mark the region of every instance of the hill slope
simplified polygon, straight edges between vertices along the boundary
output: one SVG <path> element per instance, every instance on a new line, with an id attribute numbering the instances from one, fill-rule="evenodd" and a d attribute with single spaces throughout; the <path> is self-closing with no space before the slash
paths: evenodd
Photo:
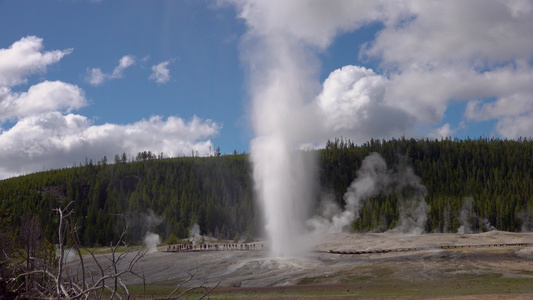
<path id="1" fill-rule="evenodd" d="M 260 233 L 260 215 L 253 200 L 253 184 L 247 155 L 161 159 L 141 155 L 136 162 L 118 161 L 114 164 L 107 164 L 105 158 L 96 164 L 89 162 L 83 166 L 38 173 L 0 181 L 0 207 L 4 225 L 20 229 L 23 215 L 35 215 L 39 218 L 44 237 L 50 241 L 56 240 L 58 221 L 53 209 L 73 201 L 73 219 L 77 222 L 82 243 L 87 245 L 106 244 L 118 237 L 117 228 L 126 222 L 129 227 L 127 242 L 138 243 L 147 230 L 155 231 L 164 239 L 174 235 L 181 238 L 187 237 L 193 224 L 198 222 L 202 233 L 224 238 L 253 237 Z M 462 230 L 477 232 L 495 228 L 508 231 L 531 230 L 533 170 L 533 140 L 506 141 L 489 139 L 467 140 L 419 140 L 403 139 L 372 140 L 362 145 L 339 139 L 329 142 L 324 149 L 318 151 L 320 188 L 312 204 L 319 210 L 319 200 L 327 193 L 341 206 L 345 206 L 343 196 L 354 179 L 364 159 L 372 152 L 380 153 L 390 170 L 411 169 L 426 188 L 425 201 L 429 206 L 424 227 L 427 232 L 455 232 Z M 360 217 L 351 225 L 354 231 L 385 231 L 398 225 L 401 207 L 397 203 L 410 192 L 404 189 L 378 193 L 363 203 L 360 209 Z"/>

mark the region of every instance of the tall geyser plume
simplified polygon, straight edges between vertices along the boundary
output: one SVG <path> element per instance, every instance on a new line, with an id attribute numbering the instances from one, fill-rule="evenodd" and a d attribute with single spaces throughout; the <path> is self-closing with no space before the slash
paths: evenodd
<path id="1" fill-rule="evenodd" d="M 312 85 L 305 67 L 300 67 L 305 59 L 297 57 L 290 46 L 284 46 L 290 41 L 283 41 L 280 46 L 268 45 L 273 51 L 269 64 L 265 66 L 265 72 L 258 84 L 253 87 L 253 126 L 257 137 L 251 142 L 251 155 L 256 195 L 261 202 L 265 213 L 266 221 L 266 229 L 271 241 L 271 248 L 276 255 L 294 256 L 300 249 L 295 238 L 303 233 L 304 221 L 307 217 L 306 208 L 311 196 L 311 185 L 314 172 L 312 159 L 298 149 L 300 145 L 306 142 L 305 137 L 306 131 L 312 128 L 308 118 L 313 114 L 312 110 L 306 108 L 306 99 L 312 99 Z"/>
<path id="2" fill-rule="evenodd" d="M 302 253 L 302 243 L 299 239 L 305 229 L 305 222 L 314 184 L 315 166 L 308 154 L 299 150 L 304 144 L 312 144 L 322 133 L 324 127 L 315 107 L 314 101 L 320 91 L 319 66 L 316 53 L 325 49 L 339 31 L 356 28 L 356 20 L 361 19 L 358 8 L 366 5 L 359 3 L 355 4 L 351 1 L 336 1 L 334 6 L 328 1 L 228 1 L 237 7 L 239 17 L 246 21 L 248 31 L 241 42 L 242 60 L 248 65 L 249 91 L 252 99 L 251 114 L 252 124 L 256 137 L 251 143 L 251 156 L 256 196 L 259 200 L 265 213 L 266 230 L 270 240 L 272 253 L 277 256 L 294 256 Z"/>

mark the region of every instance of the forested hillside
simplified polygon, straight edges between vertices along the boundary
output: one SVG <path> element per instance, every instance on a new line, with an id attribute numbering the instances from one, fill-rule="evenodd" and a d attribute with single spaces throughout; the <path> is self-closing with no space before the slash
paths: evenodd
<path id="1" fill-rule="evenodd" d="M 148 229 L 155 232 L 164 240 L 173 235 L 182 238 L 187 237 L 192 224 L 199 223 L 202 233 L 224 238 L 251 238 L 260 232 L 260 215 L 253 200 L 252 168 L 245 154 L 208 157 L 191 157 L 163 159 L 141 153 L 135 162 L 127 162 L 119 157 L 110 165 L 105 158 L 95 164 L 90 161 L 82 166 L 33 174 L 0 181 L 0 192 L 2 227 L 14 229 L 13 234 L 20 236 L 22 220 L 27 220 L 34 216 L 40 221 L 43 237 L 50 241 L 56 241 L 58 221 L 53 209 L 73 201 L 73 218 L 77 223 L 80 236 L 84 245 L 106 244 L 117 238 L 119 232 L 116 228 L 126 220 L 129 227 L 127 242 L 138 243 Z M 321 192 L 313 202 L 318 203 L 321 194 L 331 193 L 339 204 L 343 205 L 343 196 L 365 157 L 372 152 L 380 153 L 390 169 L 411 167 L 427 189 L 426 201 L 430 206 L 426 228 L 427 232 L 456 232 L 466 219 L 473 231 L 489 230 L 492 226 L 500 230 L 515 231 L 532 228 L 530 223 L 533 212 L 532 186 L 533 168 L 533 140 L 506 141 L 495 139 L 459 140 L 416 140 L 412 139 L 372 140 L 362 145 L 356 145 L 349 141 L 336 139 L 327 143 L 325 149 L 318 150 Z M 394 228 L 398 219 L 398 194 L 384 193 L 374 197 L 365 203 L 352 227 L 355 231 L 384 230 Z"/>
<path id="2" fill-rule="evenodd" d="M 484 231 L 493 227 L 500 230 L 511 231 L 532 230 L 533 202 L 532 192 L 533 182 L 533 140 L 524 139 L 514 140 L 485 139 L 467 140 L 436 140 L 394 139 L 389 141 L 381 140 L 372 140 L 360 146 L 355 145 L 349 141 L 340 140 L 330 141 L 321 153 L 321 184 L 327 190 L 334 193 L 337 202 L 341 202 L 344 193 L 356 175 L 356 171 L 365 157 L 372 152 L 380 153 L 390 168 L 411 167 L 422 180 L 427 189 L 426 201 L 430 206 L 426 232 L 456 232 L 462 223 L 468 222 L 473 231 Z M 361 212 L 361 217 L 353 226 L 354 230 L 366 231 L 376 229 L 383 230 L 392 229 L 398 219 L 397 193 L 376 196 L 366 203 Z"/>
<path id="3" fill-rule="evenodd" d="M 3 212 L 14 216 L 13 221 L 15 227 L 20 228 L 20 220 L 15 216 L 21 216 L 26 212 L 31 212 L 40 218 L 44 236 L 51 240 L 56 240 L 57 232 L 57 216 L 52 209 L 61 206 L 65 207 L 69 202 L 74 201 L 73 217 L 78 223 L 79 234 L 84 245 L 105 244 L 117 238 L 125 218 L 129 228 L 126 240 L 131 243 L 139 242 L 147 230 L 156 231 L 164 240 L 172 234 L 184 238 L 188 236 L 190 227 L 195 223 L 199 224 L 202 234 L 210 234 L 226 238 L 233 238 L 240 235 L 252 235 L 256 229 L 256 213 L 252 195 L 252 185 L 249 167 L 246 154 L 211 157 L 188 157 L 168 159 L 159 159 L 140 157 L 140 161 L 128 162 L 124 159 L 109 165 L 100 160 L 95 166 L 90 162 L 84 166 L 38 173 L 6 180 L 0 182 L 1 208 Z"/>

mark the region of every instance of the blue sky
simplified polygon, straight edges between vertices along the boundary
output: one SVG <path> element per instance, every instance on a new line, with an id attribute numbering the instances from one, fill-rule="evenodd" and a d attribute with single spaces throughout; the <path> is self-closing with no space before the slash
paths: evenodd
<path id="1" fill-rule="evenodd" d="M 211 149 L 220 147 L 222 153 L 250 151 L 250 141 L 278 127 L 299 145 L 321 146 L 328 139 L 343 136 L 362 143 L 370 138 L 411 137 L 489 137 L 514 138 L 530 136 L 533 123 L 533 9 L 530 1 L 449 1 L 429 3 L 416 1 L 405 3 L 398 1 L 202 1 L 85 1 L 81 0 L 35 1 L 0 1 L 0 161 L 0 179 L 46 169 L 66 167 L 85 161 L 86 157 L 96 160 L 124 152 L 133 155 L 146 149 L 166 156 L 209 155 Z M 277 109 L 290 101 L 286 111 Z"/>
<path id="2" fill-rule="evenodd" d="M 104 1 L 100 2 L 80 1 L 6 1 L 1 4 L 1 28 L 10 28 L 1 35 L 2 49 L 27 36 L 36 36 L 43 39 L 44 51 L 73 49 L 72 53 L 66 56 L 59 62 L 47 68 L 45 73 L 28 76 L 28 83 L 14 88 L 21 91 L 42 80 L 59 80 L 76 85 L 83 89 L 90 104 L 76 112 L 95 120 L 94 124 L 114 123 L 127 124 L 155 115 L 167 116 L 176 115 L 187 120 L 194 115 L 204 119 L 212 119 L 223 126 L 221 134 L 212 142 L 227 152 L 247 150 L 248 133 L 240 130 L 246 126 L 243 116 L 244 87 L 238 54 L 238 38 L 244 29 L 244 25 L 235 18 L 235 10 L 228 8 L 212 9 L 213 3 L 202 1 Z M 111 73 L 120 59 L 127 55 L 135 57 L 135 64 L 125 69 L 121 79 L 111 79 L 95 87 L 87 81 L 87 69 L 99 68 L 105 73 Z M 169 60 L 168 67 L 170 78 L 167 82 L 159 84 L 149 78 L 152 66 Z"/>

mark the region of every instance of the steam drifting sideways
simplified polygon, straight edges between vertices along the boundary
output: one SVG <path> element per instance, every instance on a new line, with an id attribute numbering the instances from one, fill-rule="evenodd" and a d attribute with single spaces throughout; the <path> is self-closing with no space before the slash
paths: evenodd
<path id="1" fill-rule="evenodd" d="M 423 233 L 429 208 L 424 198 L 428 192 L 421 183 L 419 177 L 414 174 L 410 167 L 401 167 L 398 172 L 393 172 L 387 168 L 386 163 L 378 153 L 372 153 L 363 160 L 361 167 L 357 172 L 357 177 L 351 184 L 344 196 L 346 205 L 343 211 L 332 201 L 328 199 L 323 200 L 323 214 L 312 218 L 307 221 L 308 227 L 317 233 L 332 233 L 341 232 L 359 218 L 359 211 L 368 199 L 381 193 L 397 193 L 401 195 L 399 202 L 399 222 L 392 231 L 415 235 Z"/>

